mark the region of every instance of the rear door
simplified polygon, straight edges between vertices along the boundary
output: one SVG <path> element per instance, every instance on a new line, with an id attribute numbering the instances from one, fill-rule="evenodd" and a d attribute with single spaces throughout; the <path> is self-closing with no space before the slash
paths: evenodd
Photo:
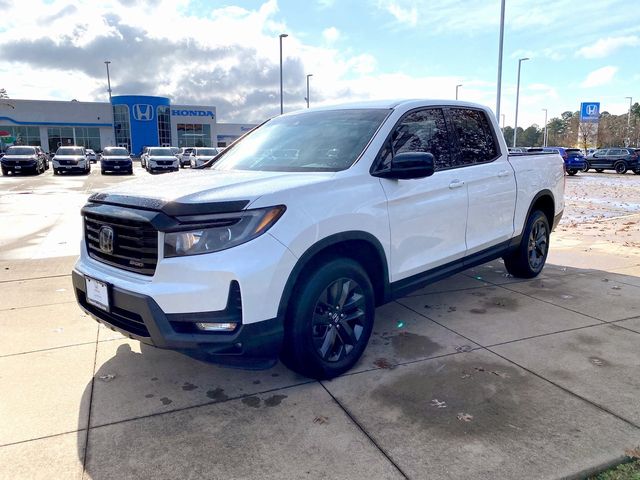
<path id="1" fill-rule="evenodd" d="M 469 200 L 466 230 L 467 256 L 489 248 L 511 239 L 514 232 L 513 222 L 516 199 L 516 184 L 514 171 L 508 160 L 508 153 L 501 151 L 491 123 L 483 110 L 464 107 L 465 108 L 451 108 L 447 111 L 456 140 L 457 163 L 466 172 L 468 196 Z"/>
<path id="2" fill-rule="evenodd" d="M 391 239 L 390 271 L 392 281 L 400 280 L 464 257 L 466 249 L 465 235 L 467 212 L 467 188 L 463 170 L 452 168 L 451 139 L 442 108 L 421 108 L 407 113 L 398 123 L 380 151 L 376 160 L 376 166 L 380 169 L 388 168 L 393 155 L 403 152 L 428 152 L 434 155 L 436 170 L 432 176 L 420 179 L 401 180 L 380 178 L 380 182 L 387 197 Z"/>

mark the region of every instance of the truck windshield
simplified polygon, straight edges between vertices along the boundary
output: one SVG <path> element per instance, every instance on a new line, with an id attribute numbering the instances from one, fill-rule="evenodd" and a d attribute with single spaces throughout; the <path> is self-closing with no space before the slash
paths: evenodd
<path id="1" fill-rule="evenodd" d="M 349 168 L 357 159 L 390 111 L 386 109 L 345 109 L 302 113 L 274 118 L 254 130 L 231 148 L 226 149 L 220 160 L 212 168 L 220 170 L 288 171 L 292 172 L 339 171 Z"/>
<path id="2" fill-rule="evenodd" d="M 83 149 L 80 147 L 62 147 L 57 149 L 56 156 L 61 155 L 84 155 Z"/>
<path id="3" fill-rule="evenodd" d="M 35 148 L 31 147 L 11 147 L 7 150 L 6 154 L 9 155 L 35 155 Z"/>

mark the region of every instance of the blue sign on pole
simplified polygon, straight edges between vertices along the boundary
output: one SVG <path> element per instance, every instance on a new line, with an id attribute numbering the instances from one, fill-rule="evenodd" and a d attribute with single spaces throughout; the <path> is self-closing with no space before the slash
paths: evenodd
<path id="1" fill-rule="evenodd" d="M 600 102 L 581 102 L 580 119 L 581 122 L 593 122 L 597 123 L 599 121 L 600 109 Z"/>

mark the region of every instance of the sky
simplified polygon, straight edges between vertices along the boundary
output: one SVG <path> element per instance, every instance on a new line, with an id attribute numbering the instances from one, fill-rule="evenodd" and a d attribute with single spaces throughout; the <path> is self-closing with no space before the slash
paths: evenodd
<path id="1" fill-rule="evenodd" d="M 455 86 L 460 83 L 459 99 L 485 104 L 496 111 L 500 0 L 226 0 L 0 0 L 0 88 L 5 88 L 11 98 L 53 100 L 108 101 L 104 60 L 109 60 L 113 95 L 138 94 L 169 96 L 174 104 L 215 105 L 219 121 L 257 123 L 279 113 L 279 34 L 289 34 L 283 41 L 284 110 L 291 111 L 306 107 L 306 74 L 310 76 L 311 106 L 374 99 L 421 98 L 455 99 Z M 640 6 L 637 0 L 506 0 L 501 112 L 507 126 L 514 123 L 518 58 L 529 57 L 522 64 L 518 126 L 543 125 L 545 107 L 550 119 L 568 110 L 577 111 L 581 101 L 601 101 L 601 110 L 616 114 L 626 113 L 630 96 L 640 102 Z"/>

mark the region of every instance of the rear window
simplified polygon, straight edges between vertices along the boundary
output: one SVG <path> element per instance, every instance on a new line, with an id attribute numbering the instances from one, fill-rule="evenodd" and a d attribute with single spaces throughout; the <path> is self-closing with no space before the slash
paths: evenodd
<path id="1" fill-rule="evenodd" d="M 452 108 L 450 111 L 451 118 L 454 130 L 458 138 L 458 144 L 461 157 L 461 161 L 463 165 L 488 162 L 494 160 L 498 154 L 498 148 L 492 134 L 491 127 L 484 113 L 480 110 Z"/>
<path id="2" fill-rule="evenodd" d="M 125 148 L 108 148 L 103 151 L 102 155 L 105 156 L 128 156 L 129 154 L 128 150 Z"/>
<path id="3" fill-rule="evenodd" d="M 570 149 L 566 149 L 566 152 L 569 153 L 581 153 L 583 152 L 579 149 L 575 149 L 571 148 Z"/>
<path id="4" fill-rule="evenodd" d="M 8 155 L 35 155 L 36 151 L 34 147 L 18 147 L 12 146 L 14 147 L 9 147 L 9 148 L 6 153 Z"/>

